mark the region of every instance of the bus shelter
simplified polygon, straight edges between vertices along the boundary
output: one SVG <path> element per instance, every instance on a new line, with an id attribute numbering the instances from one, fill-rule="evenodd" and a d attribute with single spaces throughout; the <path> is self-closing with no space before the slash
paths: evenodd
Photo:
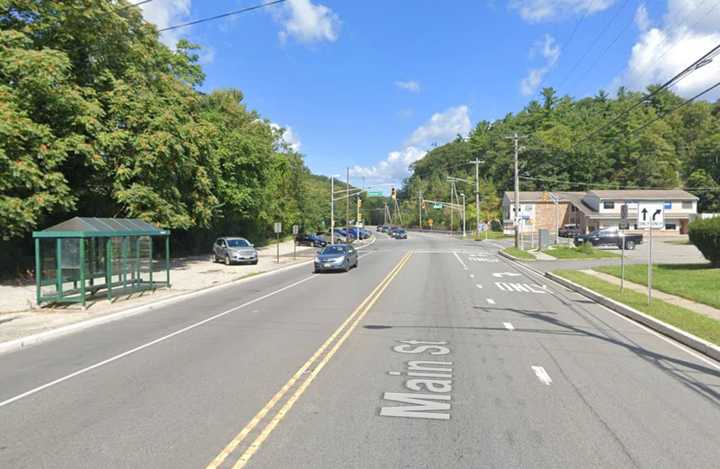
<path id="1" fill-rule="evenodd" d="M 111 300 L 115 297 L 136 292 L 170 286 L 169 240 L 170 232 L 138 219 L 76 217 L 41 231 L 34 232 L 36 279 L 36 299 L 38 305 L 50 303 L 81 303 L 84 307 L 88 298 L 103 295 Z M 164 260 L 154 261 L 153 256 L 153 243 L 161 248 L 164 243 Z"/>

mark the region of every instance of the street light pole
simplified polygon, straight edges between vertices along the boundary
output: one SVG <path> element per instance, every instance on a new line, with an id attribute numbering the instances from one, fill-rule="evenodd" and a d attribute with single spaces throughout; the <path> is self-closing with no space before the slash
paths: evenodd
<path id="1" fill-rule="evenodd" d="M 475 163 L 475 177 L 476 187 L 475 191 L 476 207 L 476 231 L 479 239 L 480 216 L 479 197 L 479 165 L 482 161 L 477 158 L 470 163 Z"/>
<path id="2" fill-rule="evenodd" d="M 462 235 L 464 239 L 466 236 L 466 197 L 464 193 L 461 194 L 462 200 Z"/>
<path id="3" fill-rule="evenodd" d="M 331 192 L 330 196 L 331 200 L 331 244 L 335 244 L 335 240 L 334 231 L 335 227 L 334 208 L 334 176 L 335 175 L 331 176 Z"/>
<path id="4" fill-rule="evenodd" d="M 515 246 L 518 247 L 519 230 L 520 210 L 519 176 L 519 139 L 527 137 L 523 136 L 519 136 L 516 131 L 512 136 L 505 137 L 508 139 L 512 139 L 514 142 L 514 194 L 515 204 L 514 225 L 516 236 Z"/>
<path id="5" fill-rule="evenodd" d="M 349 167 L 347 167 L 346 180 L 346 242 L 350 242 L 349 221 L 349 211 L 350 197 L 349 174 Z"/>

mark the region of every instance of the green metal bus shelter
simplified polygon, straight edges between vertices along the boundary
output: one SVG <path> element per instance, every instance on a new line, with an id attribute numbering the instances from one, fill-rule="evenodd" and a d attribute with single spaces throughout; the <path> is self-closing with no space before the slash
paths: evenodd
<path id="1" fill-rule="evenodd" d="M 118 296 L 146 290 L 153 290 L 159 287 L 170 287 L 169 237 L 170 232 L 138 219 L 76 217 L 41 231 L 34 231 L 36 279 L 36 300 L 38 305 L 52 303 L 80 303 L 85 307 L 87 299 L 103 294 L 110 300 Z M 153 259 L 153 240 L 164 245 L 165 261 Z"/>

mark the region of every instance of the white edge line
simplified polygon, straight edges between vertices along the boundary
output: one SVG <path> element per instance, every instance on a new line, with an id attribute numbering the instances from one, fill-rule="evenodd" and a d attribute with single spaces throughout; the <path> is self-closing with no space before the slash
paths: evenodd
<path id="1" fill-rule="evenodd" d="M 593 303 L 624 320 L 653 335 L 671 345 L 704 362 L 716 369 L 720 370 L 720 364 L 682 344 L 640 323 L 593 300 Z M 561 288 L 568 292 L 582 296 L 584 298 L 588 298 L 575 291 L 570 289 L 550 278 L 540 274 L 510 259 L 504 258 L 504 260 L 522 268 L 531 274 L 552 282 Z"/>
<path id="2" fill-rule="evenodd" d="M 532 369 L 535 374 L 540 381 L 544 384 L 549 386 L 552 382 L 552 380 L 547 372 L 543 367 L 539 366 L 531 366 Z"/>
<path id="3" fill-rule="evenodd" d="M 468 270 L 468 268 L 467 266 L 462 260 L 456 251 L 453 251 L 454 256 L 456 257 L 459 263 L 463 266 L 464 270 Z"/>
<path id="4" fill-rule="evenodd" d="M 504 322 L 503 324 L 506 329 L 511 331 L 515 329 L 513 325 L 509 322 Z"/>
<path id="5" fill-rule="evenodd" d="M 312 275 L 301 280 L 232 308 L 190 325 L 171 333 L 99 362 L 52 381 L 0 402 L 0 408 L 53 386 L 85 373 L 113 362 L 147 348 L 176 336 L 184 333 L 229 314 L 240 309 L 275 295 L 317 277 Z"/>
<path id="6" fill-rule="evenodd" d="M 53 329 L 0 343 L 0 355 L 17 351 L 67 335 L 97 326 L 138 315 L 172 304 L 179 301 L 197 297 L 221 289 L 253 281 L 312 263 L 313 259 L 264 272 L 252 276 L 230 281 L 224 283 L 185 293 L 178 294 L 149 303 L 133 307 L 113 313 L 63 326 Z M 373 245 L 377 239 L 374 235 L 370 243 L 356 248 L 360 250 Z M 364 257 L 373 252 L 368 252 Z"/>

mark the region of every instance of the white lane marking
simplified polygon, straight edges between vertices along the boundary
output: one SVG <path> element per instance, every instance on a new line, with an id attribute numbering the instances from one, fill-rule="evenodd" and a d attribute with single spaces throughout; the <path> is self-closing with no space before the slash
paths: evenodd
<path id="1" fill-rule="evenodd" d="M 88 372 L 121 359 L 128 356 L 191 330 L 253 304 L 285 291 L 312 279 L 318 277 L 313 275 L 237 306 L 171 333 L 97 363 L 84 368 L 62 377 L 0 402 L 0 408 L 24 398 Z"/>
<path id="2" fill-rule="evenodd" d="M 480 284 L 476 284 L 476 286 L 478 289 L 482 289 L 484 287 Z"/>
<path id="3" fill-rule="evenodd" d="M 506 329 L 511 331 L 515 329 L 513 325 L 512 324 L 508 322 L 504 322 L 503 324 Z"/>
<path id="4" fill-rule="evenodd" d="M 678 349 L 683 351 L 697 359 L 702 361 L 714 368 L 720 371 L 720 364 L 713 360 L 698 353 L 684 345 L 664 335 L 609 308 L 599 303 L 595 302 L 596 305 L 631 324 L 653 335 Z M 505 261 L 511 263 L 515 266 L 524 270 L 529 274 L 545 280 L 549 280 L 568 293 L 576 295 L 586 299 L 586 297 L 543 275 L 530 269 L 518 262 L 507 259 Z"/>
<path id="5" fill-rule="evenodd" d="M 505 276 L 508 277 L 513 277 L 520 276 L 523 274 L 512 272 L 502 272 L 500 273 L 493 273 L 492 275 L 495 277 L 500 278 Z"/>
<path id="6" fill-rule="evenodd" d="M 466 264 L 464 263 L 460 257 L 457 252 L 453 252 L 454 255 L 457 259 L 459 263 L 463 266 L 464 270 L 468 270 L 468 268 Z"/>
<path id="7" fill-rule="evenodd" d="M 496 304 L 495 300 L 491 299 L 492 298 L 487 298 L 486 300 L 488 304 L 494 305 Z"/>
<path id="8" fill-rule="evenodd" d="M 472 279 L 476 278 L 475 277 L 475 275 L 473 274 L 469 274 L 469 277 Z"/>
<path id="9" fill-rule="evenodd" d="M 550 385 L 552 382 L 552 380 L 549 375 L 543 367 L 539 366 L 533 366 L 531 367 L 537 377 L 542 383 L 546 385 Z"/>

